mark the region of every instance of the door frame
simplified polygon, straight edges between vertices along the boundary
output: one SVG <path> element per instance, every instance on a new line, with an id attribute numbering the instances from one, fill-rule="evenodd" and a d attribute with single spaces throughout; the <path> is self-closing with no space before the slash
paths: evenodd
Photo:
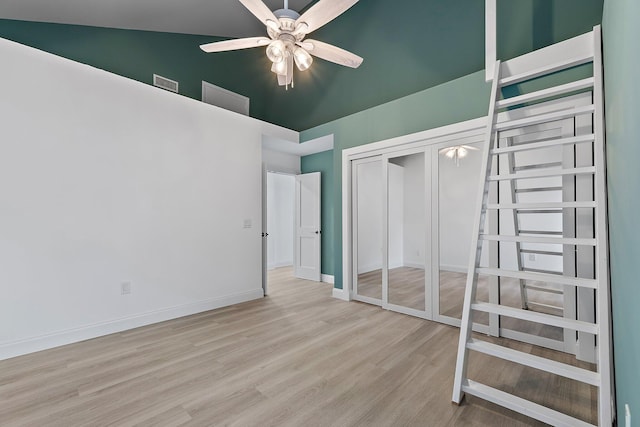
<path id="1" fill-rule="evenodd" d="M 269 173 L 280 175 L 292 176 L 294 179 L 297 174 L 293 172 L 281 171 L 269 169 L 264 162 L 262 165 L 262 227 L 261 231 L 262 253 L 262 285 L 264 296 L 268 295 L 268 212 L 267 207 L 268 193 L 267 178 Z M 294 250 L 294 266 L 295 264 L 295 217 L 292 225 L 294 240 L 292 243 Z M 292 210 L 294 210 L 294 217 L 295 215 L 295 201 Z"/>

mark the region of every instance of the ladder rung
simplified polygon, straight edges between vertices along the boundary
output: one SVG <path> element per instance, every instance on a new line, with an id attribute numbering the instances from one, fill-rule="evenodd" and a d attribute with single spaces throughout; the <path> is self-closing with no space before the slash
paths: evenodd
<path id="1" fill-rule="evenodd" d="M 513 168 L 514 171 L 531 170 L 536 169 L 540 169 L 556 167 L 560 167 L 562 166 L 562 162 L 548 162 L 550 163 L 545 163 L 535 164 L 529 165 L 517 166 Z"/>
<path id="2" fill-rule="evenodd" d="M 556 231 L 536 230 L 518 230 L 518 234 L 537 235 L 547 235 L 562 236 L 564 232 L 560 231 Z"/>
<path id="3" fill-rule="evenodd" d="M 572 209 L 579 208 L 596 208 L 596 201 L 579 201 L 577 202 L 549 202 L 527 203 L 507 203 L 487 204 L 487 209 L 514 209 L 518 210 L 529 209 L 561 209 L 568 208 Z"/>
<path id="4" fill-rule="evenodd" d="M 499 109 L 505 108 L 550 97 L 564 94 L 592 87 L 594 83 L 594 78 L 590 77 L 585 79 L 533 92 L 530 93 L 501 100 L 496 103 L 496 107 Z"/>
<path id="5" fill-rule="evenodd" d="M 551 309 L 561 311 L 563 311 L 563 307 L 553 305 L 542 303 L 527 301 L 529 307 L 530 306 L 536 306 L 547 309 Z"/>
<path id="6" fill-rule="evenodd" d="M 593 142 L 595 138 L 593 133 L 588 135 L 584 135 L 573 137 L 547 140 L 538 142 L 525 143 L 501 148 L 492 149 L 491 154 L 495 155 L 504 153 L 526 151 L 545 148 L 562 145 L 584 143 L 589 142 Z"/>
<path id="7" fill-rule="evenodd" d="M 521 271 L 515 271 L 496 268 L 476 268 L 476 273 L 481 274 L 527 280 L 553 283 L 595 289 L 597 288 L 597 281 L 594 279 L 587 279 L 538 273 Z"/>
<path id="8" fill-rule="evenodd" d="M 518 209 L 515 213 L 522 214 L 562 214 L 564 210 L 560 209 L 544 209 L 524 210 Z"/>
<path id="9" fill-rule="evenodd" d="M 525 284 L 524 286 L 528 289 L 536 291 L 552 293 L 557 294 L 563 294 L 563 290 L 548 288 L 530 285 Z"/>
<path id="10" fill-rule="evenodd" d="M 547 237 L 525 236 L 499 235 L 479 235 L 480 240 L 493 241 L 529 243 L 552 244 L 582 245 L 587 246 L 596 246 L 596 239 L 578 238 L 569 238 Z"/>
<path id="11" fill-rule="evenodd" d="M 600 332 L 597 324 L 583 321 L 566 318 L 548 314 L 535 312 L 507 306 L 482 302 L 474 302 L 471 307 L 473 310 L 496 314 L 532 322 L 588 333 L 596 335 Z"/>
<path id="12" fill-rule="evenodd" d="M 595 386 L 599 386 L 600 380 L 600 375 L 596 372 L 548 359 L 495 344 L 471 338 L 467 344 L 467 348 L 479 352 L 506 360 L 524 365 L 585 383 Z"/>
<path id="13" fill-rule="evenodd" d="M 552 66 L 546 66 L 533 69 L 526 72 L 506 77 L 499 80 L 499 85 L 503 87 L 515 84 L 524 81 L 533 79 L 547 74 L 551 74 L 562 70 L 584 64 L 593 61 L 593 54 L 582 55 L 557 62 Z"/>
<path id="14" fill-rule="evenodd" d="M 501 406 L 507 408 L 543 422 L 560 427 L 596 427 L 591 424 L 546 407 L 474 381 L 467 379 L 463 381 L 461 388 L 462 391 Z"/>
<path id="15" fill-rule="evenodd" d="M 522 254 L 526 253 L 531 254 L 548 255 L 553 256 L 563 256 L 563 252 L 551 251 L 546 251 L 530 249 L 522 249 L 521 247 L 520 252 Z"/>
<path id="16" fill-rule="evenodd" d="M 594 174 L 596 170 L 594 166 L 589 167 L 571 168 L 567 169 L 549 170 L 536 170 L 523 172 L 519 172 L 514 174 L 508 174 L 492 175 L 487 178 L 491 181 L 525 179 L 556 176 L 588 174 Z"/>
<path id="17" fill-rule="evenodd" d="M 559 186 L 555 186 L 557 187 L 545 187 L 529 188 L 515 189 L 516 194 L 517 193 L 527 193 L 542 192 L 546 192 L 559 191 L 563 190 L 563 187 Z"/>
<path id="18" fill-rule="evenodd" d="M 520 119 L 510 120 L 504 122 L 496 123 L 494 127 L 496 131 L 501 131 L 520 128 L 533 125 L 554 121 L 577 116 L 587 114 L 592 114 L 595 109 L 593 105 L 586 106 L 568 109 L 542 114 L 532 116 Z"/>
<path id="19" fill-rule="evenodd" d="M 527 271 L 539 273 L 550 274 L 560 275 L 564 274 L 562 272 L 554 271 L 550 270 L 538 269 L 523 267 L 523 271 Z"/>

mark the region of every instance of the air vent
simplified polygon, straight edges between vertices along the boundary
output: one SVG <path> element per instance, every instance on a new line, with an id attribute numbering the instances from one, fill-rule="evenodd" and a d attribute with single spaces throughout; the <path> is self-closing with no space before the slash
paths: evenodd
<path id="1" fill-rule="evenodd" d="M 178 93 L 179 89 L 179 82 L 175 81 L 169 79 L 156 74 L 153 74 L 153 85 L 172 92 Z"/>
<path id="2" fill-rule="evenodd" d="M 250 103 L 250 99 L 244 96 L 220 87 L 204 81 L 202 83 L 202 98 L 203 102 L 207 103 L 245 115 L 249 115 Z"/>

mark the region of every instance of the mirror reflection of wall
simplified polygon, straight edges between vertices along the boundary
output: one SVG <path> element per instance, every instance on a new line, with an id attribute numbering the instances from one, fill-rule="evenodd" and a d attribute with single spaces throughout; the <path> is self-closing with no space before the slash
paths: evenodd
<path id="1" fill-rule="evenodd" d="M 421 311 L 425 311 L 425 230 L 426 226 L 425 205 L 425 156 L 423 152 L 393 158 L 389 160 L 388 210 L 389 214 L 389 262 L 388 285 L 388 303 Z"/>
<path id="2" fill-rule="evenodd" d="M 267 264 L 269 270 L 282 267 L 290 267 L 293 265 L 294 253 L 294 210 L 295 188 L 295 176 L 269 172 L 267 175 L 267 230 L 269 234 L 267 241 Z"/>
<path id="3" fill-rule="evenodd" d="M 357 294 L 361 296 L 378 299 L 382 299 L 382 278 L 383 256 L 382 246 L 383 214 L 383 189 L 382 160 L 360 163 L 354 166 L 356 189 L 356 204 L 355 209 L 357 217 L 357 228 L 356 232 L 357 256 L 356 264 L 357 278 L 356 284 Z"/>
<path id="4" fill-rule="evenodd" d="M 461 319 L 470 252 L 472 232 L 475 219 L 477 193 L 481 184 L 478 179 L 482 160 L 481 144 L 459 146 L 464 148 L 464 155 L 451 155 L 453 146 L 439 150 L 438 161 L 438 186 L 439 266 L 440 292 L 439 311 L 441 315 Z M 488 284 L 485 278 L 479 277 L 477 296 L 478 300 L 488 301 Z M 480 314 L 474 320 L 479 323 L 488 324 L 488 316 Z M 481 264 L 486 264 L 486 251 Z"/>

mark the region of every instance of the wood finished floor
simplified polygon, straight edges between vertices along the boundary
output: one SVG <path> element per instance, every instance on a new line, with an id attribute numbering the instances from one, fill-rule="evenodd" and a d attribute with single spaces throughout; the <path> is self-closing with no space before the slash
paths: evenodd
<path id="1" fill-rule="evenodd" d="M 470 396 L 458 408 L 450 400 L 459 329 L 384 310 L 375 306 L 331 298 L 331 285 L 293 279 L 288 268 L 270 272 L 270 295 L 263 299 L 186 317 L 0 362 L 0 426 L 425 426 L 537 426 L 543 424 Z M 472 355 L 469 376 L 559 409 L 563 409 L 588 421 L 595 422 L 595 391 L 589 387 L 480 355 Z M 517 343 L 509 343 L 513 347 L 540 355 L 548 351 Z"/>
<path id="2" fill-rule="evenodd" d="M 425 310 L 425 281 L 424 270 L 411 267 L 399 267 L 389 270 L 389 294 L 388 299 L 390 303 L 419 310 Z M 441 270 L 440 275 L 440 315 L 461 319 L 462 315 L 462 310 L 467 274 Z M 563 340 L 563 330 L 557 327 L 539 324 L 506 317 L 502 317 L 501 324 L 503 328 L 536 335 L 555 340 Z M 364 296 L 380 299 L 382 294 L 382 270 L 375 270 L 358 275 L 358 294 Z M 519 282 L 514 279 L 502 278 L 501 285 L 501 304 L 517 308 L 521 308 L 521 300 Z M 552 293 L 529 290 L 528 295 L 530 301 L 557 306 L 562 306 L 562 296 Z M 486 276 L 480 276 L 476 298 L 480 301 L 488 302 L 489 294 Z M 489 317 L 487 313 L 475 312 L 473 321 L 480 324 L 488 325 Z M 548 310 L 531 307 L 533 310 L 561 316 L 561 311 Z M 531 282 L 531 284 L 545 285 L 538 282 Z"/>

